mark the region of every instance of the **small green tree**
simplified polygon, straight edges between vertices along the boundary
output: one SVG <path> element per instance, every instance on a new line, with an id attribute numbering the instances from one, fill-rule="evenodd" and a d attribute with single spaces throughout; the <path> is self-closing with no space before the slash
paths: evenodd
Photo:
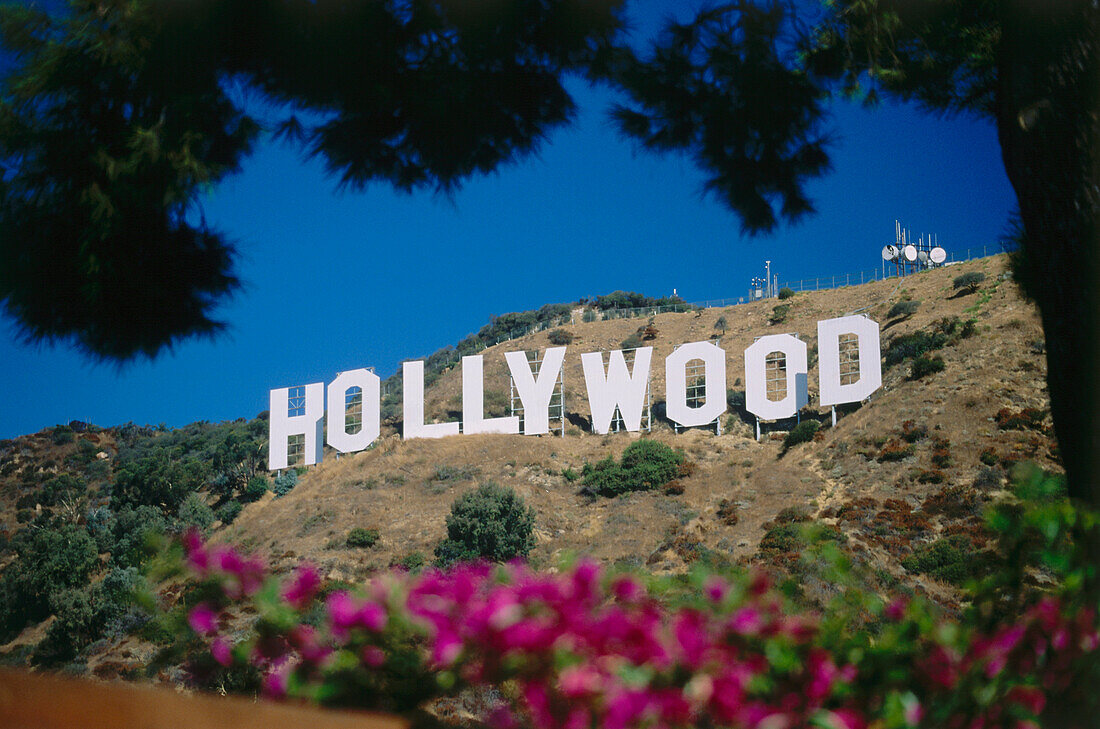
<path id="1" fill-rule="evenodd" d="M 778 295 L 779 300 L 785 300 L 793 297 L 795 294 L 794 290 L 788 287 L 784 287 L 779 290 Z"/>
<path id="2" fill-rule="evenodd" d="M 976 271 L 963 274 L 955 278 L 953 282 L 953 288 L 956 290 L 964 289 L 967 293 L 974 293 L 986 279 L 985 273 Z"/>
<path id="3" fill-rule="evenodd" d="M 439 566 L 448 566 L 456 562 L 483 559 L 500 562 L 527 555 L 536 542 L 533 535 L 534 513 L 512 489 L 489 482 L 465 494 L 455 501 L 446 520 L 447 538 L 436 547 L 435 554 Z"/>
<path id="4" fill-rule="evenodd" d="M 572 333 L 563 329 L 554 329 L 547 335 L 550 343 L 557 346 L 562 346 L 570 344 L 573 340 L 574 337 Z"/>
<path id="5" fill-rule="evenodd" d="M 178 514 L 179 520 L 183 525 L 195 527 L 203 531 L 207 530 L 215 521 L 215 516 L 212 509 L 198 493 L 192 492 L 181 504 Z"/>
<path id="6" fill-rule="evenodd" d="M 586 463 L 583 468 L 584 486 L 582 493 L 593 496 L 597 495 L 609 497 L 632 491 L 654 490 L 662 487 L 680 475 L 685 463 L 685 455 L 658 441 L 644 438 L 633 443 L 624 450 L 620 463 L 610 456 L 594 464 Z"/>
<path id="7" fill-rule="evenodd" d="M 887 312 L 887 318 L 892 319 L 898 318 L 903 319 L 911 317 L 920 308 L 920 301 L 899 301 Z"/>

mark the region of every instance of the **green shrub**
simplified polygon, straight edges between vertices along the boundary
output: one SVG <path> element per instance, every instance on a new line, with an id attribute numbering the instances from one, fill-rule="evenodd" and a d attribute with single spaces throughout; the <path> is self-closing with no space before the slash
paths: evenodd
<path id="1" fill-rule="evenodd" d="M 346 546 L 350 548 L 368 548 L 373 546 L 378 542 L 380 535 L 378 529 L 362 528 L 354 528 L 348 534 L 346 540 Z"/>
<path id="2" fill-rule="evenodd" d="M 556 329 L 548 333 L 548 338 L 550 343 L 557 346 L 562 346 L 570 344 L 573 340 L 574 336 L 571 332 L 561 329 Z"/>
<path id="3" fill-rule="evenodd" d="M 945 364 L 942 358 L 938 356 L 933 357 L 928 355 L 923 355 L 914 359 L 911 366 L 909 377 L 910 380 L 917 380 L 927 375 L 942 372 L 945 368 Z"/>
<path id="4" fill-rule="evenodd" d="M 981 272 L 969 272 L 956 277 L 953 282 L 954 290 L 965 289 L 970 293 L 974 293 L 986 279 L 985 273 Z"/>
<path id="5" fill-rule="evenodd" d="M 249 502 L 253 502 L 263 497 L 269 489 L 269 482 L 268 478 L 262 475 L 256 475 L 251 478 L 242 492 L 240 497 L 242 501 Z"/>
<path id="6" fill-rule="evenodd" d="M 952 535 L 919 547 L 908 557 L 902 560 L 903 567 L 911 573 L 928 575 L 938 580 L 959 586 L 978 574 L 983 561 L 975 558 L 974 548 L 969 538 L 963 535 Z"/>
<path id="7" fill-rule="evenodd" d="M 620 343 L 620 348 L 625 350 L 630 349 L 636 349 L 645 345 L 641 337 L 637 332 L 629 336 Z"/>
<path id="8" fill-rule="evenodd" d="M 561 475 L 568 483 L 572 483 L 580 478 L 580 474 L 575 471 L 572 467 L 566 467 L 561 471 Z"/>
<path id="9" fill-rule="evenodd" d="M 794 290 L 788 287 L 782 287 L 778 293 L 778 298 L 781 300 L 785 300 L 793 297 L 795 294 Z"/>
<path id="10" fill-rule="evenodd" d="M 728 323 L 725 316 L 720 316 L 716 321 L 714 325 L 714 329 L 723 332 L 727 331 L 728 327 Z"/>
<path id="11" fill-rule="evenodd" d="M 51 435 L 54 445 L 62 445 L 74 442 L 74 434 L 71 428 L 65 425 L 58 425 L 53 428 Z"/>
<path id="12" fill-rule="evenodd" d="M 425 556 L 420 552 L 412 552 L 394 563 L 394 566 L 400 567 L 412 573 L 418 573 L 427 563 Z"/>
<path id="13" fill-rule="evenodd" d="M 111 527 L 112 536 L 114 543 L 110 550 L 112 564 L 122 567 L 139 566 L 157 553 L 161 536 L 170 525 L 161 510 L 152 506 L 144 505 L 136 508 L 126 507 L 117 512 Z"/>
<path id="14" fill-rule="evenodd" d="M 898 318 L 907 318 L 916 313 L 920 306 L 920 301 L 902 301 L 897 303 L 887 312 L 887 318 L 891 319 Z"/>
<path id="15" fill-rule="evenodd" d="M 687 464 L 683 454 L 660 442 L 649 439 L 641 439 L 633 443 L 625 449 L 621 461 L 617 463 L 611 455 L 595 464 L 586 463 L 582 470 L 584 485 L 582 492 L 588 495 L 615 496 L 627 492 L 653 490 L 663 487 L 682 473 Z"/>
<path id="16" fill-rule="evenodd" d="M 273 480 L 273 486 L 272 490 L 277 498 L 284 496 L 292 490 L 296 485 L 298 481 L 298 475 L 296 470 L 292 469 L 288 469 L 276 476 Z"/>
<path id="17" fill-rule="evenodd" d="M 447 538 L 435 548 L 438 565 L 446 566 L 458 561 L 482 559 L 501 562 L 518 557 L 525 557 L 534 546 L 535 540 L 533 535 L 534 513 L 513 490 L 490 482 L 481 486 L 476 490 L 465 494 L 455 501 L 447 518 Z"/>
<path id="18" fill-rule="evenodd" d="M 774 307 L 771 315 L 769 319 L 769 323 L 774 325 L 784 322 L 790 310 L 791 306 L 790 304 L 782 304 Z"/>
<path id="19" fill-rule="evenodd" d="M 231 524 L 235 520 L 242 510 L 243 506 L 239 501 L 233 500 L 227 502 L 217 509 L 216 515 L 218 519 L 225 525 Z"/>
<path id="20" fill-rule="evenodd" d="M 438 482 L 445 482 L 471 480 L 477 477 L 480 473 L 480 469 L 475 466 L 454 466 L 447 464 L 441 464 L 436 466 L 430 480 Z"/>
<path id="21" fill-rule="evenodd" d="M 787 450 L 795 445 L 811 441 L 820 428 L 821 424 L 817 420 L 808 419 L 799 423 L 786 434 L 783 443 L 783 449 Z"/>
<path id="22" fill-rule="evenodd" d="M 206 531 L 215 522 L 215 516 L 211 507 L 207 504 L 200 494 L 193 492 L 183 501 L 178 512 L 180 523 L 186 526 L 193 527 Z"/>
<path id="23" fill-rule="evenodd" d="M 84 528 L 73 525 L 65 525 L 58 529 L 23 529 L 13 538 L 11 546 L 18 558 L 6 568 L 0 581 L 0 638 L 6 643 L 29 622 L 44 619 L 50 612 L 51 600 L 61 592 L 83 586 L 98 561 L 98 555 L 95 542 Z"/>

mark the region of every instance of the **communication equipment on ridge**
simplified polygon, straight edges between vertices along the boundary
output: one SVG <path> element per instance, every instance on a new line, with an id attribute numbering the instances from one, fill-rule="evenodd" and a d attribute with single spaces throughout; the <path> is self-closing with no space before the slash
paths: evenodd
<path id="1" fill-rule="evenodd" d="M 939 265 L 945 262 L 946 258 L 946 250 L 937 245 L 930 250 L 929 257 L 933 264 Z"/>
<path id="2" fill-rule="evenodd" d="M 917 259 L 917 248 L 911 244 L 906 244 L 902 250 L 902 253 L 906 261 L 911 262 L 915 262 Z"/>
<path id="3" fill-rule="evenodd" d="M 882 248 L 882 257 L 884 261 L 893 261 L 899 256 L 899 250 L 897 246 L 890 244 L 887 245 Z"/>
<path id="4" fill-rule="evenodd" d="M 918 250 L 917 255 L 918 260 L 923 264 L 927 263 L 929 259 L 929 255 L 927 251 L 922 250 Z"/>

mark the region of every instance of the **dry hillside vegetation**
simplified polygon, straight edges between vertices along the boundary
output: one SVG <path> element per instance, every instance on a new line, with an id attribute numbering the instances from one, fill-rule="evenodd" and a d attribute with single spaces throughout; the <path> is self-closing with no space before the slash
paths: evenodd
<path id="1" fill-rule="evenodd" d="M 534 563 L 550 567 L 565 554 L 584 553 L 614 563 L 677 571 L 694 560 L 737 561 L 761 556 L 781 565 L 798 551 L 781 539 L 784 524 L 813 518 L 842 532 L 847 548 L 869 556 L 900 581 L 913 576 L 899 564 L 921 546 L 951 536 L 979 550 L 981 506 L 1013 461 L 1027 458 L 1056 469 L 1056 454 L 1046 421 L 1022 430 L 1002 427 L 1006 413 L 1046 408 L 1041 328 L 1036 313 L 1007 278 L 1005 257 L 995 257 L 894 280 L 792 297 L 783 323 L 769 325 L 777 301 L 656 316 L 652 381 L 658 413 L 664 393 L 663 359 L 676 344 L 710 338 L 720 316 L 728 323 L 720 345 L 728 352 L 727 388 L 741 390 L 741 353 L 757 335 L 796 332 L 816 353 L 816 321 L 861 310 L 882 323 L 883 352 L 897 336 L 937 331 L 943 319 L 974 320 L 973 335 L 959 338 L 930 354 L 943 358 L 944 370 L 912 381 L 909 360 L 884 370 L 884 387 L 862 406 L 841 415 L 836 429 L 824 427 L 811 442 L 783 449 L 786 423 L 766 424 L 764 439 L 754 441 L 751 424 L 731 410 L 724 435 L 696 428 L 676 435 L 666 421 L 658 420 L 652 434 L 593 435 L 577 425 L 588 418 L 579 353 L 614 348 L 648 320 L 575 321 L 566 360 L 566 405 L 570 420 L 565 438 L 484 435 L 403 442 L 392 428 L 368 451 L 336 459 L 331 452 L 282 499 L 270 495 L 250 506 L 218 537 L 260 549 L 287 566 L 301 559 L 313 560 L 334 578 L 353 579 L 390 565 L 430 560 L 452 501 L 481 482 L 492 481 L 514 488 L 537 512 Z M 695 468 L 671 493 L 659 490 L 593 501 L 579 493 L 580 481 L 566 478 L 609 454 L 617 456 L 638 437 L 651 437 L 683 451 Z M 486 390 L 508 391 L 503 352 L 550 347 L 545 331 L 485 349 Z M 460 371 L 445 372 L 427 392 L 429 418 L 447 419 L 460 410 Z M 960 295 L 951 288 L 954 277 L 975 269 L 988 275 L 979 292 Z M 378 529 L 379 541 L 369 549 L 346 548 L 346 534 L 355 527 Z M 900 321 L 885 315 L 900 300 L 921 301 L 916 313 Z M 917 587 L 939 590 L 950 603 L 950 591 L 926 576 Z M 816 368 L 810 364 L 811 404 L 816 386 Z M 828 424 L 827 411 L 805 413 Z M 769 529 L 776 537 L 758 548 Z"/>
<path id="2" fill-rule="evenodd" d="M 528 559 L 537 566 L 551 568 L 568 555 L 587 554 L 607 563 L 666 573 L 683 571 L 693 563 L 721 564 L 763 562 L 790 575 L 811 602 L 836 590 L 802 560 L 808 523 L 819 541 L 834 542 L 868 569 L 870 587 L 883 593 L 921 591 L 951 610 L 965 597 L 957 586 L 980 571 L 989 541 L 980 514 L 1014 462 L 1028 459 L 1057 471 L 1057 452 L 1046 415 L 1045 362 L 1039 318 L 1008 277 L 1005 257 L 999 256 L 893 280 L 731 307 L 584 323 L 580 309 L 566 329 L 573 337 L 566 354 L 566 437 L 486 435 L 403 441 L 391 421 L 369 451 L 338 457 L 326 448 L 324 463 L 305 469 L 283 496 L 251 490 L 254 471 L 219 496 L 212 480 L 199 492 L 197 512 L 213 505 L 220 519 L 227 505 L 244 508 L 230 525 L 213 520 L 211 538 L 260 551 L 280 570 L 310 560 L 330 579 L 351 581 L 394 565 L 416 569 L 430 562 L 446 531 L 446 518 L 456 498 L 489 481 L 511 488 L 533 509 L 535 545 Z M 120 449 L 164 443 L 210 442 L 210 433 L 236 431 L 262 440 L 263 422 L 243 421 L 215 426 L 199 424 L 164 433 L 146 428 L 58 428 L 0 443 L 0 527 L 7 538 L 38 523 L 45 510 L 70 525 L 91 527 L 92 511 L 119 497 Z M 810 346 L 811 406 L 801 418 L 822 423 L 819 431 L 790 433 L 794 421 L 766 424 L 761 442 L 753 438 L 752 420 L 734 406 L 723 418 L 723 435 L 702 428 L 676 433 L 661 416 L 665 387 L 663 360 L 677 344 L 720 337 L 727 354 L 727 388 L 734 403 L 743 389 L 743 351 L 758 335 L 795 332 Z M 890 361 L 902 341 L 937 345 L 925 357 L 932 365 L 918 378 L 911 357 L 884 367 L 883 387 L 862 405 L 846 407 L 832 429 L 826 409 L 816 410 L 816 321 L 861 311 L 881 323 L 884 358 Z M 652 434 L 591 435 L 579 354 L 615 348 L 638 331 L 655 350 L 651 379 L 656 421 Z M 609 498 L 582 494 L 584 466 L 621 455 L 638 438 L 651 438 L 683 452 L 687 462 L 668 486 Z M 85 669 L 104 676 L 139 673 L 157 651 L 156 637 L 132 631 L 89 645 L 82 655 Z M 547 348 L 551 332 L 541 331 L 484 350 L 487 392 L 498 408 L 508 389 L 504 352 Z M 453 368 L 436 379 L 426 394 L 429 420 L 453 419 L 461 411 L 460 372 Z M 56 618 L 49 617 L 28 627 L 0 650 L 7 662 L 24 662 Z M 953 279 L 974 270 L 987 276 L 976 292 L 954 291 Z M 79 476 L 89 489 L 82 498 L 59 489 L 66 474 Z M 117 564 L 117 555 L 102 553 L 92 586 Z M 888 316 L 898 302 L 920 302 L 903 316 Z M 179 596 L 179 585 L 160 585 L 161 597 Z M 252 470 L 263 463 L 259 453 L 249 454 Z M 5 566 L 14 559 L 11 548 L 2 549 Z"/>

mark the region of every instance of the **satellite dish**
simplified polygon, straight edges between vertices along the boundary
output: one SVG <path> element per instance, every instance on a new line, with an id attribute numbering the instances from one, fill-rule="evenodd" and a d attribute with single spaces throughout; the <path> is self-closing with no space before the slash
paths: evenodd
<path id="1" fill-rule="evenodd" d="M 896 259 L 900 253 L 896 246 L 888 244 L 882 248 L 882 257 L 884 261 L 891 261 Z"/>
<path id="2" fill-rule="evenodd" d="M 921 263 L 926 263 L 929 259 L 929 253 L 923 250 L 917 252 L 917 256 Z"/>
<path id="3" fill-rule="evenodd" d="M 941 247 L 937 246 L 932 248 L 930 255 L 931 261 L 935 264 L 942 264 L 946 259 L 946 251 Z"/>
<path id="4" fill-rule="evenodd" d="M 910 262 L 913 262 L 917 260 L 917 251 L 916 247 L 910 244 L 905 246 L 902 250 L 903 255 L 905 259 Z"/>

